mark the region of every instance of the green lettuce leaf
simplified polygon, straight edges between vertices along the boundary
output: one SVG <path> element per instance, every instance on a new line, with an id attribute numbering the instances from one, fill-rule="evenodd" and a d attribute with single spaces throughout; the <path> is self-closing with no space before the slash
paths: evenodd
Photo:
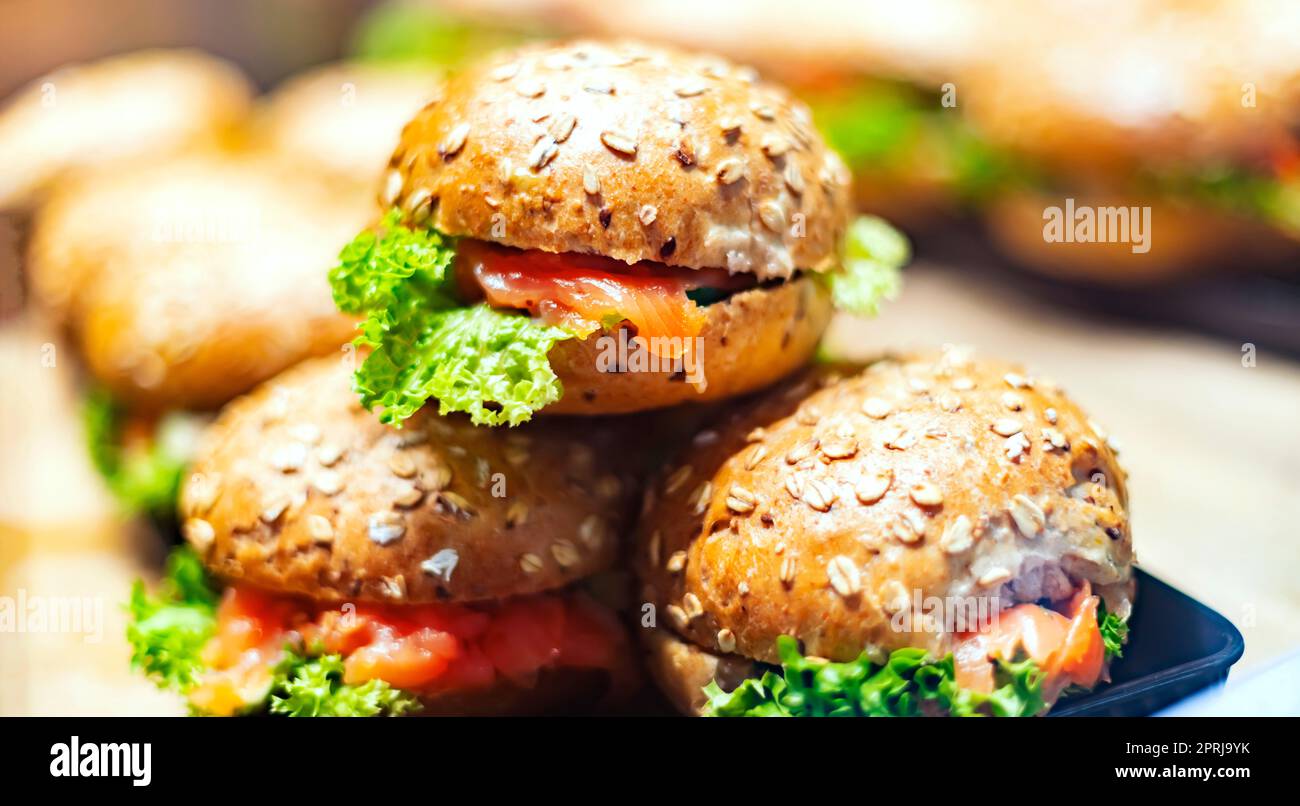
<path id="1" fill-rule="evenodd" d="M 166 415 L 159 423 L 157 432 L 146 448 L 127 448 L 122 443 L 122 431 L 125 413 L 116 400 L 106 391 L 96 388 L 87 395 L 82 412 L 88 451 L 94 465 L 119 503 L 130 512 L 145 512 L 162 518 L 174 515 L 180 486 L 190 459 L 190 432 L 195 427 L 189 415 L 179 412 Z"/>
<path id="2" fill-rule="evenodd" d="M 910 259 L 911 250 L 907 238 L 882 219 L 874 216 L 860 216 L 852 222 L 846 236 L 845 257 L 843 267 L 822 275 L 830 289 L 835 307 L 839 310 L 863 317 L 876 316 L 882 302 L 896 297 L 901 287 L 901 269 Z"/>
<path id="3" fill-rule="evenodd" d="M 343 659 L 336 654 L 307 657 L 286 649 L 285 657 L 275 670 L 268 709 L 271 714 L 292 717 L 351 717 L 398 716 L 420 710 L 421 704 L 414 695 L 394 688 L 382 680 L 372 680 L 360 685 L 343 684 Z"/>
<path id="4" fill-rule="evenodd" d="M 373 349 L 355 375 L 355 387 L 368 410 L 382 405 L 381 421 L 395 426 L 411 416 L 431 398 L 438 399 L 440 413 L 466 412 L 477 425 L 516 425 L 529 419 L 533 412 L 559 399 L 564 391 L 546 356 L 554 343 L 572 337 L 566 331 L 534 321 L 525 314 L 496 310 L 485 304 L 466 306 L 459 302 L 449 270 L 455 254 L 454 245 L 437 232 L 403 227 L 397 210 L 387 215 L 378 234 L 365 231 L 344 249 L 330 277 L 335 303 L 342 311 L 364 315 L 356 345 Z"/>
<path id="5" fill-rule="evenodd" d="M 461 17 L 450 11 L 402 0 L 391 0 L 378 6 L 363 17 L 353 38 L 350 49 L 354 58 L 382 62 L 407 62 L 453 68 L 491 51 L 521 43 L 526 37 L 524 32 L 487 25 Z"/>
<path id="6" fill-rule="evenodd" d="M 1122 650 L 1128 636 L 1129 628 L 1128 624 L 1117 615 L 1108 611 L 1104 601 L 1099 598 L 1098 619 L 1099 627 L 1105 648 L 1106 660 L 1122 657 Z"/>
<path id="7" fill-rule="evenodd" d="M 1001 663 L 996 673 L 998 687 L 988 695 L 957 687 L 952 655 L 932 661 L 922 649 L 896 649 L 882 666 L 870 662 L 865 653 L 853 662 L 837 663 L 802 657 L 792 636 L 781 636 L 776 643 L 782 667 L 747 680 L 731 692 L 724 692 L 715 681 L 706 686 L 706 716 L 920 716 L 922 702 L 933 702 L 953 716 L 1032 716 L 1047 709 L 1042 694 L 1043 675 L 1031 661 Z"/>
<path id="8" fill-rule="evenodd" d="M 133 587 L 128 609 L 127 639 L 132 649 L 131 663 L 133 668 L 140 669 L 161 688 L 184 693 L 194 685 L 203 666 L 200 656 L 201 650 L 213 633 L 218 595 L 211 586 L 197 556 L 188 547 L 175 550 L 168 560 L 165 577 L 156 595 L 150 595 L 138 579 Z"/>

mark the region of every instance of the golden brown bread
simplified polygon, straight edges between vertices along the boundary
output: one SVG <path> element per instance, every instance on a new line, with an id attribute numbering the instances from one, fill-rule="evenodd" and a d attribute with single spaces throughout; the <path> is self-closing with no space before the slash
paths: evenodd
<path id="1" fill-rule="evenodd" d="M 558 588 L 608 566 L 618 552 L 634 487 L 614 425 L 555 419 L 508 430 L 473 427 L 465 416 L 440 416 L 426 407 L 397 431 L 362 409 L 351 387 L 351 367 L 344 361 L 323 357 L 294 368 L 226 407 L 205 437 L 182 491 L 180 508 L 185 535 L 212 571 L 229 580 L 324 601 L 376 601 L 403 603 L 482 601 Z"/>
<path id="2" fill-rule="evenodd" d="M 231 63 L 192 50 L 146 50 L 79 65 L 70 65 L 35 80 L 0 108 L 0 153 L 4 153 L 4 170 L 0 172 L 0 209 L 25 207 L 63 175 L 134 156 L 158 157 L 170 151 L 219 140 L 247 114 L 253 88 Z"/>
<path id="3" fill-rule="evenodd" d="M 716 58 L 637 44 L 582 42 L 532 47 L 495 57 L 449 81 L 443 99 L 428 106 L 408 124 L 391 162 L 383 202 L 400 206 L 411 221 L 428 223 L 449 235 L 472 237 L 526 249 L 594 253 L 629 262 L 652 260 L 693 268 L 722 267 L 767 278 L 786 278 L 797 269 L 826 270 L 835 266 L 850 210 L 848 170 L 813 129 L 808 109 L 782 89 L 757 81 L 752 71 Z"/>
<path id="4" fill-rule="evenodd" d="M 361 184 L 373 191 L 400 137 L 403 126 L 423 106 L 440 95 L 443 71 L 431 67 L 361 63 L 338 63 L 315 68 L 288 79 L 268 96 L 255 116 L 254 140 L 306 167 Z"/>
<path id="5" fill-rule="evenodd" d="M 1060 600 L 1087 579 L 1122 616 L 1130 610 L 1132 553 L 1124 475 L 1100 430 L 1053 383 L 999 361 L 974 360 L 956 347 L 940 355 L 880 360 L 856 375 L 838 380 L 830 369 L 817 371 L 741 407 L 666 469 L 647 491 L 634 559 L 647 601 L 657 603 L 658 623 L 706 649 L 775 662 L 775 638 L 787 633 L 802 640 L 806 653 L 841 661 L 913 645 L 941 653 L 951 648 L 952 636 L 925 618 L 893 625 L 893 614 L 915 608 L 914 595 L 1010 601 Z"/>
<path id="6" fill-rule="evenodd" d="M 701 403 L 729 398 L 772 384 L 809 362 L 833 312 L 830 296 L 824 286 L 810 275 L 792 281 L 742 292 L 705 308 L 707 318 L 696 353 L 706 383 L 699 389 L 680 374 L 668 372 L 609 372 L 601 354 L 619 337 L 603 331 L 581 341 L 576 339 L 558 343 L 549 354 L 550 364 L 564 385 L 564 397 L 542 411 L 548 414 L 611 414 L 661 408 L 687 402 Z"/>
<path id="7" fill-rule="evenodd" d="M 711 652 L 685 640 L 670 630 L 656 627 L 640 630 L 639 635 L 644 653 L 646 668 L 660 690 L 681 714 L 699 716 L 707 700 L 703 690 L 710 682 L 716 682 L 725 691 L 731 691 L 746 679 L 761 674 L 760 667 L 754 661 L 732 654 L 723 654 Z"/>
<path id="8" fill-rule="evenodd" d="M 215 407 L 308 356 L 336 350 L 353 335 L 352 320 L 335 310 L 326 276 L 340 249 L 366 220 L 369 208 L 364 194 L 338 193 L 301 172 L 274 160 L 206 152 L 181 159 L 127 164 L 64 183 L 36 215 L 29 252 L 32 287 L 36 297 L 72 330 L 93 376 L 132 406 L 149 409 Z"/>

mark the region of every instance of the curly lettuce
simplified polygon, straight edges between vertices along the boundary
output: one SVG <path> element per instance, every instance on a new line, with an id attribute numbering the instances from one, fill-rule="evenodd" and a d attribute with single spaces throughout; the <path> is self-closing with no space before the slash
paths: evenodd
<path id="1" fill-rule="evenodd" d="M 841 268 L 823 275 L 831 293 L 834 305 L 838 310 L 864 317 L 876 316 L 883 301 L 895 299 L 901 288 L 901 269 L 910 260 L 911 249 L 906 237 L 882 219 L 874 216 L 860 216 L 852 222 L 846 236 L 844 261 Z"/>
<path id="2" fill-rule="evenodd" d="M 793 637 L 782 636 L 776 640 L 781 669 L 767 671 L 760 677 L 746 680 L 732 692 L 724 692 L 714 680 L 704 690 L 708 698 L 705 715 L 723 717 L 758 716 L 797 717 L 844 716 L 921 716 L 923 703 L 932 703 L 940 710 L 954 716 L 1032 716 L 1043 712 L 1048 708 L 1043 696 L 1043 674 L 1030 659 L 1015 663 L 1001 662 L 996 673 L 997 689 L 987 694 L 960 688 L 956 683 L 952 655 L 934 661 L 921 649 L 896 649 L 882 666 L 871 662 L 865 653 L 853 662 L 836 663 L 802 656 Z"/>
<path id="3" fill-rule="evenodd" d="M 1125 620 L 1107 610 L 1104 600 L 1099 599 L 1098 616 L 1098 623 L 1105 650 L 1106 659 L 1109 660 L 1122 657 L 1122 650 L 1128 636 L 1129 627 Z"/>
<path id="4" fill-rule="evenodd" d="M 119 503 L 130 512 L 143 512 L 159 517 L 169 517 L 174 514 L 180 486 L 190 459 L 190 441 L 187 432 L 193 429 L 186 413 L 171 413 L 161 420 L 152 439 L 138 445 L 126 445 L 122 439 L 126 413 L 112 395 L 100 388 L 88 393 L 83 405 L 82 415 L 88 451 L 94 465 Z"/>
<path id="5" fill-rule="evenodd" d="M 142 581 L 135 582 L 128 608 L 127 639 L 132 649 L 131 666 L 143 672 L 162 689 L 186 695 L 198 684 L 207 667 L 201 652 L 215 631 L 219 595 L 194 552 L 186 547 L 175 550 L 168 559 L 165 576 L 155 595 L 148 594 Z M 420 709 L 418 697 L 376 679 L 356 686 L 343 683 L 343 661 L 339 655 L 324 654 L 316 649 L 304 652 L 291 645 L 285 647 L 283 656 L 272 672 L 271 683 L 259 701 L 246 703 L 242 713 L 290 716 L 358 716 L 403 715 Z"/>
<path id="6" fill-rule="evenodd" d="M 450 268 L 455 255 L 454 243 L 433 230 L 404 227 L 396 210 L 386 216 L 378 232 L 365 231 L 344 248 L 329 276 L 335 302 L 341 311 L 364 316 L 355 345 L 372 350 L 354 376 L 354 386 L 368 410 L 381 405 L 380 420 L 397 426 L 434 398 L 441 413 L 467 412 L 476 425 L 517 425 L 562 396 L 563 389 L 546 356 L 555 343 L 572 337 L 568 332 L 533 320 L 527 314 L 496 310 L 485 304 L 465 305 L 458 298 Z"/>

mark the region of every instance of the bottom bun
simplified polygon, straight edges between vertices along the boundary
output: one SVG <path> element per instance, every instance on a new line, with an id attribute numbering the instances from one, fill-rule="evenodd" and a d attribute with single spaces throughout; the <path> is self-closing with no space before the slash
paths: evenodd
<path id="1" fill-rule="evenodd" d="M 544 410 L 545 414 L 617 414 L 660 408 L 691 402 L 701 403 L 729 398 L 768 386 L 808 363 L 834 311 L 828 290 L 815 277 L 807 276 L 769 288 L 753 288 L 706 307 L 707 320 L 699 336 L 697 353 L 706 383 L 700 388 L 687 381 L 686 373 L 667 371 L 610 371 L 610 357 L 619 337 L 608 332 L 558 343 L 549 354 L 550 364 L 564 386 L 564 397 Z"/>
<path id="2" fill-rule="evenodd" d="M 641 630 L 641 642 L 645 652 L 645 664 L 651 676 L 663 694 L 680 713 L 692 716 L 700 716 L 707 701 L 703 688 L 715 680 L 724 691 L 731 691 L 746 679 L 760 675 L 759 665 L 752 660 L 738 656 L 716 654 L 684 640 L 668 630 L 656 628 Z"/>

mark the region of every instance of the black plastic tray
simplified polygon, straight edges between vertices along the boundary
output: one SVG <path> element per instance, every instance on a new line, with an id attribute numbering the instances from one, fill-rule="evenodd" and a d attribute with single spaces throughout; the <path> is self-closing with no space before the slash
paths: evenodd
<path id="1" fill-rule="evenodd" d="M 1145 572 L 1137 570 L 1138 590 L 1130 625 L 1129 641 L 1122 657 L 1111 666 L 1112 682 L 1085 696 L 1063 700 L 1050 712 L 1050 716 L 1145 716 L 1154 713 L 1207 687 L 1225 682 L 1231 666 L 1243 655 L 1244 641 L 1239 631 L 1222 615 Z"/>

